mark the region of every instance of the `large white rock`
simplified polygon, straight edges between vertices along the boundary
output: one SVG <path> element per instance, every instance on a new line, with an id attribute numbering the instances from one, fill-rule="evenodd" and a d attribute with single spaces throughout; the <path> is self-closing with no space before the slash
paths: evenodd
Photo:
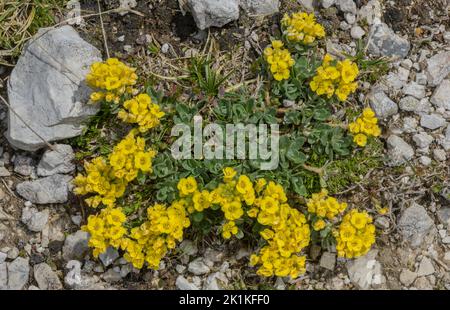
<path id="1" fill-rule="evenodd" d="M 8 86 L 8 92 L 9 102 L 11 106 L 31 128 L 37 132 L 48 141 L 55 141 L 72 137 L 82 134 L 82 122 L 97 112 L 98 107 L 86 105 L 92 90 L 83 82 L 92 62 L 101 61 L 101 52 L 90 44 L 83 40 L 71 26 L 64 26 L 56 29 L 42 28 L 28 43 L 10 76 Z M 8 117 L 8 131 L 5 136 L 13 146 L 28 151 L 34 151 L 44 146 L 44 142 L 35 134 L 13 113 L 9 110 Z"/>
<path id="2" fill-rule="evenodd" d="M 446 51 L 437 54 L 430 58 L 425 61 L 427 66 L 425 72 L 427 76 L 428 80 L 428 84 L 431 86 L 438 86 L 445 78 L 450 72 L 450 51 Z"/>
<path id="3" fill-rule="evenodd" d="M 232 21 L 239 19 L 239 0 L 187 0 L 188 8 L 192 15 L 199 29 L 203 30 L 212 26 L 215 27 L 221 27 Z"/>
<path id="4" fill-rule="evenodd" d="M 450 110 L 450 80 L 446 79 L 448 80 L 443 80 L 441 84 L 436 89 L 436 90 L 430 100 L 436 107 L 442 107 L 446 109 L 446 110 Z"/>
<path id="5" fill-rule="evenodd" d="M 27 181 L 20 183 L 16 186 L 16 190 L 19 195 L 29 201 L 36 204 L 65 203 L 68 199 L 69 190 L 71 186 L 72 176 L 56 174 L 51 176 L 39 179 L 32 181 Z"/>
<path id="6" fill-rule="evenodd" d="M 388 25 L 384 23 L 377 23 L 372 26 L 370 31 L 368 43 L 368 51 L 372 54 L 378 56 L 382 56 L 404 58 L 408 55 L 410 48 L 410 44 L 408 40 L 401 37 L 394 33 L 393 29 L 390 29 Z"/>
<path id="7" fill-rule="evenodd" d="M 269 15 L 277 13 L 279 11 L 279 7 L 280 5 L 279 0 L 241 0 L 240 3 L 244 10 L 248 11 L 250 14 L 261 15 Z"/>

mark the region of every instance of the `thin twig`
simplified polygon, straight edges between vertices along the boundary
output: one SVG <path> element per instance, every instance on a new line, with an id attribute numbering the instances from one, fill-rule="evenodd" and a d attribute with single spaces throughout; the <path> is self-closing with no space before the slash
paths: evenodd
<path id="1" fill-rule="evenodd" d="M 25 126 L 31 131 L 48 146 L 51 150 L 55 150 L 55 147 L 52 145 L 44 138 L 33 129 L 11 106 L 0 94 L 0 98 L 9 109 L 10 111 L 14 113 L 19 120 L 22 121 Z"/>
<path id="2" fill-rule="evenodd" d="M 110 55 L 107 41 L 106 32 L 104 27 L 103 18 L 101 12 L 102 12 L 100 2 L 101 1 L 97 0 L 99 14 L 101 27 L 102 28 L 102 32 L 104 43 L 106 54 L 108 59 L 109 57 L 110 59 Z"/>

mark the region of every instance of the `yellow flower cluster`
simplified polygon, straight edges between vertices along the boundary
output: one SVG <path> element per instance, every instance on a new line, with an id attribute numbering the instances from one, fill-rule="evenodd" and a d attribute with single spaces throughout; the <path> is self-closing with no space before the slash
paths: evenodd
<path id="1" fill-rule="evenodd" d="M 149 268 L 157 270 L 159 267 L 161 259 L 166 255 L 168 251 L 175 248 L 176 242 L 182 241 L 183 237 L 183 230 L 191 225 L 183 202 L 179 201 L 175 201 L 169 207 L 159 204 L 155 204 L 154 206 L 147 209 L 147 220 L 141 225 L 132 229 L 129 238 L 124 239 L 119 246 L 125 251 L 124 258 L 131 263 L 138 269 L 142 268 L 145 262 L 147 263 Z"/>
<path id="2" fill-rule="evenodd" d="M 159 105 L 153 103 L 151 97 L 146 94 L 140 94 L 135 97 L 129 100 L 125 101 L 123 105 L 124 109 L 121 109 L 118 113 L 118 118 L 125 122 L 130 123 L 135 123 L 139 125 L 139 131 L 144 133 L 160 124 L 160 119 L 166 114 L 161 111 Z"/>
<path id="3" fill-rule="evenodd" d="M 271 45 L 264 50 L 264 55 L 265 59 L 270 66 L 270 70 L 275 80 L 279 81 L 289 79 L 290 75 L 290 69 L 294 64 L 295 62 L 289 51 L 283 47 L 284 44 L 279 40 L 274 40 Z"/>
<path id="4" fill-rule="evenodd" d="M 298 12 L 291 15 L 285 14 L 282 20 L 282 24 L 285 29 L 285 33 L 288 40 L 294 42 L 299 42 L 305 44 L 309 44 L 313 43 L 316 39 L 325 37 L 325 31 L 324 27 L 320 24 L 316 22 L 315 17 L 313 13 L 310 14 L 302 12 Z"/>
<path id="5" fill-rule="evenodd" d="M 268 277 L 273 275 L 280 276 L 289 276 L 294 279 L 305 272 L 305 256 L 299 256 L 298 253 L 308 245 L 310 241 L 310 230 L 305 216 L 296 209 L 290 207 L 287 201 L 286 195 L 282 186 L 271 181 L 269 182 L 263 179 L 258 179 L 255 186 L 258 195 L 252 207 L 247 213 L 250 217 L 254 217 L 260 224 L 267 227 L 259 233 L 267 241 L 268 245 L 264 246 L 258 253 L 251 256 L 250 265 L 260 265 L 257 274 Z"/>
<path id="6" fill-rule="evenodd" d="M 114 176 L 117 178 L 124 179 L 128 182 L 133 181 L 138 175 L 139 171 L 146 173 L 152 173 L 152 160 L 156 155 L 156 151 L 152 150 L 145 151 L 145 141 L 143 138 L 135 136 L 134 132 L 132 132 L 115 146 L 113 151 L 109 157 L 109 161 L 114 170 Z"/>
<path id="7" fill-rule="evenodd" d="M 252 256 L 251 265 L 260 265 L 257 272 L 261 276 L 290 276 L 294 278 L 305 272 L 305 257 L 297 254 L 310 243 L 310 230 L 305 216 L 297 210 L 290 207 L 287 203 L 287 198 L 282 186 L 272 181 L 269 182 L 262 178 L 254 182 L 246 175 L 240 175 L 232 168 L 228 167 L 223 170 L 223 182 L 211 191 L 199 190 L 195 178 L 191 177 L 181 179 L 177 185 L 181 199 L 178 201 L 184 205 L 189 213 L 200 212 L 215 205 L 223 212 L 225 221 L 221 228 L 223 238 L 228 239 L 239 232 L 237 221 L 247 214 L 250 218 L 254 218 L 265 227 L 259 234 L 268 242 L 266 246 L 262 248 L 258 254 Z"/>
<path id="8" fill-rule="evenodd" d="M 356 121 L 349 124 L 349 130 L 354 136 L 353 140 L 358 146 L 364 147 L 367 143 L 367 137 L 370 136 L 378 137 L 382 133 L 378 125 L 377 126 L 378 121 L 373 110 L 369 108 L 365 108 L 361 116 L 356 119 Z"/>
<path id="9" fill-rule="evenodd" d="M 313 225 L 313 229 L 316 231 L 320 231 L 326 227 L 326 223 L 324 219 L 332 220 L 339 214 L 345 211 L 348 205 L 344 202 L 340 204 L 337 199 L 333 197 L 328 196 L 328 191 L 325 189 L 321 189 L 323 190 L 319 193 L 312 194 L 312 197 L 308 200 L 307 204 L 308 212 L 316 215 Z"/>
<path id="10" fill-rule="evenodd" d="M 336 249 L 340 257 L 352 258 L 361 256 L 367 253 L 375 242 L 375 227 L 372 223 L 372 218 L 365 211 L 361 212 L 354 209 L 345 215 L 339 227 L 339 230 L 334 232 L 335 237 L 337 242 Z"/>
<path id="11" fill-rule="evenodd" d="M 199 191 L 195 178 L 191 177 L 180 179 L 178 186 L 180 197 L 183 197 L 182 201 L 186 204 L 188 213 L 201 212 L 209 208 L 213 205 L 218 205 L 223 213 L 225 221 L 222 227 L 222 235 L 226 240 L 237 234 L 239 230 L 235 221 L 241 218 L 244 214 L 243 203 L 252 204 L 255 198 L 255 195 L 252 183 L 248 177 L 244 175 L 240 176 L 238 180 L 234 180 L 237 173 L 233 168 L 224 168 L 224 183 L 219 184 L 214 190 L 210 191 L 205 190 Z"/>
<path id="12" fill-rule="evenodd" d="M 334 61 L 332 57 L 327 53 L 324 58 L 321 66 L 317 69 L 316 74 L 310 84 L 311 90 L 320 96 L 321 95 L 325 95 L 330 99 L 334 94 L 341 101 L 345 101 L 351 93 L 355 92 L 358 84 L 355 80 L 359 73 L 359 70 L 356 64 L 347 59 L 343 61 Z"/>
<path id="13" fill-rule="evenodd" d="M 116 248 L 120 246 L 123 241 L 123 238 L 127 231 L 123 226 L 126 220 L 126 217 L 121 208 L 113 208 L 109 207 L 104 209 L 97 215 L 89 215 L 87 225 L 82 226 L 82 230 L 87 232 L 90 234 L 89 247 L 94 248 L 93 253 L 94 257 L 98 257 L 98 255 L 105 252 L 109 246 Z"/>
<path id="14" fill-rule="evenodd" d="M 97 102 L 104 99 L 108 102 L 113 102 L 118 104 L 122 95 L 126 93 L 130 94 L 134 92 L 133 86 L 137 83 L 137 76 L 134 69 L 129 67 L 115 58 L 111 58 L 103 62 L 98 62 L 91 65 L 90 72 L 86 78 L 87 84 L 91 87 L 99 91 L 91 93 L 91 102 Z"/>
<path id="15" fill-rule="evenodd" d="M 108 161 L 101 157 L 97 157 L 90 162 L 85 164 L 86 175 L 79 174 L 74 181 L 76 195 L 96 194 L 90 197 L 85 200 L 88 205 L 95 208 L 101 204 L 112 207 L 117 199 L 124 195 L 128 183 L 134 180 L 140 171 L 147 173 L 152 172 L 152 160 L 157 153 L 152 150 L 145 151 L 145 140 L 140 137 L 135 137 L 134 132 L 132 132 L 115 146 L 113 151 L 109 156 Z"/>

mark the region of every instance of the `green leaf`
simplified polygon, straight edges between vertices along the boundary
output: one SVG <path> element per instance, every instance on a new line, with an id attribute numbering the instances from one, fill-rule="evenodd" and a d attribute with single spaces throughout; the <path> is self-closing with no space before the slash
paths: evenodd
<path id="1" fill-rule="evenodd" d="M 192 216 L 194 221 L 197 222 L 201 222 L 203 220 L 204 216 L 203 212 L 197 212 L 192 215 L 194 216 Z"/>

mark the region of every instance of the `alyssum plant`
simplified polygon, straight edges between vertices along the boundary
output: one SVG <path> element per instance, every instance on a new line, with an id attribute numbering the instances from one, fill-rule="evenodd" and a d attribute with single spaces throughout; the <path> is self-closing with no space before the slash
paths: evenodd
<path id="1" fill-rule="evenodd" d="M 205 111 L 205 102 L 181 103 L 166 99 L 149 88 L 145 94 L 138 91 L 136 71 L 115 58 L 93 65 L 86 81 L 95 91 L 91 97 L 92 104 L 100 104 L 128 126 L 135 126 L 106 155 L 95 157 L 85 162 L 85 172 L 78 175 L 74 181 L 76 194 L 84 196 L 87 204 L 99 212 L 90 215 L 83 229 L 91 234 L 89 244 L 96 257 L 110 247 L 120 250 L 124 258 L 136 267 L 158 269 L 161 261 L 192 229 L 203 234 L 216 233 L 226 240 L 250 235 L 261 237 L 255 252 L 250 258 L 250 265 L 255 266 L 260 276 L 288 276 L 295 278 L 304 273 L 306 261 L 305 249 L 314 242 L 330 249 L 335 248 L 339 257 L 353 258 L 366 254 L 375 242 L 375 228 L 368 212 L 351 207 L 329 195 L 322 178 L 323 170 L 319 165 L 350 156 L 356 147 L 364 147 L 369 140 L 381 135 L 374 112 L 367 107 L 356 120 L 349 120 L 350 125 L 338 124 L 332 113 L 333 106 L 343 102 L 357 90 L 358 66 L 349 59 L 337 60 L 326 54 L 318 58 L 317 42 L 325 36 L 324 28 L 316 22 L 313 14 L 295 13 L 282 18 L 283 38 L 273 41 L 264 51 L 265 68 L 273 79 L 268 82 L 269 100 L 263 93 L 255 98 L 246 95 L 245 91 L 221 94 L 208 87 L 208 101 L 217 96 L 216 104 L 203 115 L 206 121 L 224 126 L 237 123 L 252 124 L 278 124 L 280 128 L 279 168 L 268 171 L 260 171 L 255 160 L 241 159 L 219 160 L 174 160 L 167 145 L 174 140 L 169 134 L 171 125 L 182 123 L 190 124 L 194 116 Z M 279 103 L 287 100 L 293 102 L 292 106 L 280 107 Z"/>

